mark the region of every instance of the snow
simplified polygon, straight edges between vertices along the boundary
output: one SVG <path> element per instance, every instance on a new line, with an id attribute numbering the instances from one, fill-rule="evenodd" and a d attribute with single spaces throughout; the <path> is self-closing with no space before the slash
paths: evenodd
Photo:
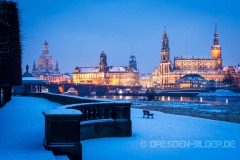
<path id="1" fill-rule="evenodd" d="M 69 115 L 78 116 L 82 115 L 82 112 L 78 110 L 74 109 L 67 109 L 64 107 L 60 107 L 62 108 L 57 108 L 43 113 L 46 115 Z"/>
<path id="2" fill-rule="evenodd" d="M 216 98 L 214 102 L 208 103 L 204 102 L 190 101 L 174 101 L 168 100 L 170 101 L 140 101 L 132 100 L 132 106 L 130 107 L 135 108 L 144 109 L 158 111 L 165 113 L 178 115 L 182 115 L 210 119 L 219 120 L 237 123 L 240 123 L 240 113 L 239 100 L 235 99 L 236 103 L 226 101 L 226 104 L 221 104 L 223 103 L 219 102 L 219 98 Z"/>
<path id="3" fill-rule="evenodd" d="M 94 73 L 99 72 L 99 67 L 79 67 L 80 71 L 80 73 Z"/>
<path id="4" fill-rule="evenodd" d="M 43 139 L 44 135 L 44 117 L 42 113 L 44 111 L 50 110 L 60 105 L 59 104 L 51 102 L 47 100 L 39 98 L 25 97 L 12 97 L 11 101 L 5 105 L 5 107 L 0 110 L 0 130 L 1 134 L 0 139 L 0 160 L 44 160 L 42 159 L 51 160 L 55 160 L 55 158 L 51 151 L 45 150 L 42 144 Z"/>
<path id="5" fill-rule="evenodd" d="M 24 83 L 42 83 L 47 81 L 45 80 L 39 79 L 35 77 L 22 77 L 23 84 Z"/>
<path id="6" fill-rule="evenodd" d="M 140 77 L 140 79 L 149 79 L 150 78 L 150 74 L 141 74 Z"/>
<path id="7" fill-rule="evenodd" d="M 210 96 L 225 97 L 240 97 L 240 93 L 236 93 L 229 90 L 219 89 L 216 90 L 216 91 L 209 93 L 201 93 L 196 96 Z"/>
<path id="8" fill-rule="evenodd" d="M 203 160 L 218 159 L 226 159 L 231 160 L 236 159 L 239 155 L 240 149 L 239 145 L 240 140 L 239 136 L 240 128 L 239 124 L 203 119 L 184 116 L 180 116 L 151 111 L 154 115 L 153 119 L 142 118 L 142 109 L 132 109 L 131 113 L 133 135 L 132 137 L 118 138 L 105 138 L 82 141 L 83 151 L 83 160 L 95 160 L 97 154 L 99 160 L 111 159 L 118 160 L 129 160 L 133 159 L 142 160 L 157 160 L 161 159 L 168 160 L 180 160 L 178 159 L 190 160 L 205 159 Z M 232 145 L 216 145 L 216 143 L 228 143 Z M 184 143 L 193 143 L 190 146 L 184 145 Z M 195 143 L 202 144 L 200 145 L 192 145 Z M 210 144 L 204 146 L 203 143 Z M 178 145 L 169 145 L 173 143 Z"/>
<path id="9" fill-rule="evenodd" d="M 126 72 L 126 68 L 121 66 L 111 66 L 113 67 L 109 67 L 109 72 Z"/>
<path id="10" fill-rule="evenodd" d="M 223 67 L 223 71 L 228 71 L 228 67 Z"/>
<path id="11" fill-rule="evenodd" d="M 96 119 L 98 120 L 93 120 L 83 121 L 79 123 L 82 124 L 86 124 L 97 123 L 108 122 L 112 122 L 115 120 L 111 119 Z"/>
<path id="12" fill-rule="evenodd" d="M 238 158 L 240 151 L 240 124 L 183 116 L 162 113 L 155 111 L 149 111 L 154 114 L 154 118 L 142 118 L 142 109 L 131 109 L 132 131 L 132 137 L 110 138 L 93 139 L 89 140 L 81 141 L 83 149 L 83 160 L 95 160 L 96 158 L 100 160 L 112 159 L 117 160 L 129 160 L 133 159 L 142 160 L 155 160 L 162 159 L 166 160 L 193 159 L 195 160 L 200 159 L 208 160 L 213 159 L 225 159 L 232 160 Z M 44 159 L 49 160 L 62 160 L 68 158 L 65 156 L 54 156 L 51 151 L 45 150 L 42 144 L 44 133 L 44 117 L 42 114 L 43 111 L 48 111 L 60 107 L 59 104 L 51 102 L 45 99 L 29 97 L 13 97 L 11 101 L 0 110 L 0 129 L 1 133 L 0 140 L 0 160 L 40 160 Z M 63 108 L 72 106 L 68 105 Z"/>

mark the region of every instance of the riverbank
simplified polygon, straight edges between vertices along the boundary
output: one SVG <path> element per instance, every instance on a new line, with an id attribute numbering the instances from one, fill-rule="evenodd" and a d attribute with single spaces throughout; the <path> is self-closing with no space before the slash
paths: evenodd
<path id="1" fill-rule="evenodd" d="M 225 121 L 229 122 L 240 123 L 240 105 L 220 105 L 204 103 L 194 102 L 189 102 L 173 101 L 175 102 L 169 101 L 142 101 L 132 100 L 132 108 L 144 109 L 163 112 L 164 113 L 187 116 L 196 117 L 215 120 Z"/>

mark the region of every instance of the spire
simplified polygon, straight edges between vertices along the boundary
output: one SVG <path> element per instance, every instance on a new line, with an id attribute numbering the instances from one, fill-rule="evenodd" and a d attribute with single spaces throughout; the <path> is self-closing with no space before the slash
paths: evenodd
<path id="1" fill-rule="evenodd" d="M 56 61 L 55 72 L 59 72 L 59 68 L 58 61 Z"/>
<path id="2" fill-rule="evenodd" d="M 161 61 L 164 62 L 169 62 L 170 60 L 170 54 L 169 56 L 170 52 L 169 45 L 169 41 L 166 29 L 166 26 L 164 26 L 164 32 L 162 37 L 162 41 L 161 56 Z"/>
<path id="3" fill-rule="evenodd" d="M 35 59 L 34 61 L 32 71 L 32 72 L 36 72 L 37 70 L 35 62 Z"/>
<path id="4" fill-rule="evenodd" d="M 219 40 L 217 30 L 217 23 L 215 23 L 215 27 L 214 40 L 214 45 L 219 45 Z"/>
<path id="5" fill-rule="evenodd" d="M 217 23 L 215 23 L 215 34 L 217 34 Z"/>
<path id="6" fill-rule="evenodd" d="M 217 28 L 217 23 L 215 23 L 215 29 L 213 42 L 213 46 L 211 48 L 211 56 L 213 59 L 217 59 L 217 69 L 222 69 L 222 59 L 221 54 L 222 50 L 220 44 L 219 45 L 219 40 Z"/>
<path id="7" fill-rule="evenodd" d="M 45 40 L 43 44 L 43 49 L 44 53 L 48 53 L 47 54 L 49 53 L 48 48 L 48 42 Z"/>
<path id="8" fill-rule="evenodd" d="M 166 26 L 164 26 L 164 33 L 162 39 L 162 52 L 165 51 L 165 52 L 169 52 L 169 41 L 168 36 L 166 30 Z"/>
<path id="9" fill-rule="evenodd" d="M 48 45 L 48 43 L 45 39 L 44 44 L 44 45 Z"/>

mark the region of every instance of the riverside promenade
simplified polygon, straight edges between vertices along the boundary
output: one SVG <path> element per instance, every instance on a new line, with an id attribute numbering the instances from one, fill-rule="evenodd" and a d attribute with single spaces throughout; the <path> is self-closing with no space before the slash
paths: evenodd
<path id="1" fill-rule="evenodd" d="M 239 157 L 240 147 L 240 138 L 239 140 L 240 125 L 236 123 L 232 123 L 178 115 L 167 114 L 155 111 L 150 111 L 154 114 L 154 118 L 142 118 L 142 109 L 131 109 L 132 129 L 133 130 L 132 137 L 116 137 L 85 140 L 81 141 L 83 148 L 83 160 L 107 160 L 105 159 L 126 160 L 134 159 L 141 160 L 147 160 L 170 159 L 168 160 L 189 159 L 203 159 L 207 160 L 216 159 L 223 159 L 234 160 Z M 66 160 L 67 156 L 54 156 L 52 152 L 45 150 L 43 145 L 44 131 L 44 120 L 43 111 L 49 111 L 61 105 L 42 98 L 26 97 L 14 97 L 4 108 L 0 109 L 0 160 L 44 160 Z"/>
<path id="2" fill-rule="evenodd" d="M 42 98 L 26 97 L 12 97 L 12 100 L 6 104 L 4 108 L 0 109 L 0 160 L 56 160 L 56 158 L 51 151 L 45 150 L 42 144 L 44 136 L 44 117 L 42 114 L 43 111 L 47 111 L 55 108 L 61 104 L 52 102 Z"/>

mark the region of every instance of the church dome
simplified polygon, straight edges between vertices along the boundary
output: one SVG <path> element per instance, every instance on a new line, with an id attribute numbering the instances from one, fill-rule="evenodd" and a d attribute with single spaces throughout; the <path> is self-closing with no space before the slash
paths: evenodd
<path id="1" fill-rule="evenodd" d="M 41 72 L 45 72 L 49 73 L 53 72 L 54 69 L 52 56 L 49 53 L 48 44 L 46 40 L 43 45 L 43 51 L 40 57 L 39 56 L 38 66 L 38 70 Z"/>

